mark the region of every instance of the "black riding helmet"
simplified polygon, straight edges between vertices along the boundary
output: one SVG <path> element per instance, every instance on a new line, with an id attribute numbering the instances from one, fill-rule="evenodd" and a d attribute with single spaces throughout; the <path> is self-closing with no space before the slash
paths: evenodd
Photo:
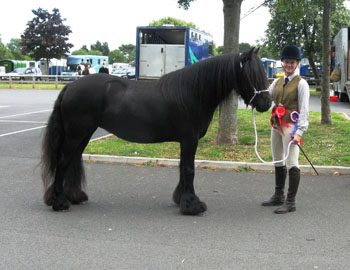
<path id="1" fill-rule="evenodd" d="M 281 60 L 288 59 L 295 59 L 299 61 L 301 60 L 300 50 L 299 49 L 296 45 L 291 44 L 286 46 L 282 49 L 281 56 Z"/>

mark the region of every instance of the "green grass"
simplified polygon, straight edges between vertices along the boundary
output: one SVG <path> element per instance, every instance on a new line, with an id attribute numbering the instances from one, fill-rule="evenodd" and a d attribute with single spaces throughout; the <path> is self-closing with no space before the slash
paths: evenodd
<path id="1" fill-rule="evenodd" d="M 64 84 L 58 84 L 58 86 L 56 89 L 56 85 L 54 82 L 50 83 L 35 82 L 35 87 L 34 89 L 43 90 L 61 90 L 66 85 Z M 12 88 L 9 87 L 9 83 L 0 82 L 0 89 L 33 89 L 33 83 L 14 83 L 12 84 Z"/>
<path id="2" fill-rule="evenodd" d="M 319 112 L 310 112 L 310 123 L 308 131 L 303 136 L 304 145 L 302 147 L 314 165 L 350 166 L 350 146 L 349 142 L 350 134 L 350 121 L 346 119 L 344 115 L 339 113 L 332 113 L 333 125 L 320 125 L 321 115 Z M 216 145 L 215 141 L 218 125 L 218 113 L 216 113 L 206 136 L 201 139 L 197 150 L 196 159 L 229 161 L 252 162 L 260 162 L 256 156 L 254 148 L 255 140 L 254 130 L 251 110 L 240 109 L 238 112 L 238 128 L 239 144 L 229 146 L 225 145 Z M 125 156 L 151 157 L 166 158 L 179 158 L 179 143 L 172 142 L 168 143 L 148 144 L 139 144 L 127 142 L 113 136 L 108 138 L 90 143 L 84 152 L 88 154 L 99 154 Z M 267 161 L 271 161 L 272 157 L 270 147 L 270 135 L 271 127 L 269 122 L 271 111 L 263 113 L 255 113 L 259 139 L 258 150 L 261 157 Z M 300 164 L 307 165 L 308 163 L 304 156 L 300 153 Z"/>
<path id="3" fill-rule="evenodd" d="M 310 86 L 310 96 L 320 96 L 321 95 L 321 91 L 317 91 L 316 88 L 311 88 Z"/>

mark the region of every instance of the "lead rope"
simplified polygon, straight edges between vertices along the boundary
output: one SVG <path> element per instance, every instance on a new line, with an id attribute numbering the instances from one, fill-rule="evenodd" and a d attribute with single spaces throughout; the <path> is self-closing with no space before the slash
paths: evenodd
<path id="1" fill-rule="evenodd" d="M 253 122 L 255 133 L 255 152 L 257 156 L 262 163 L 269 163 L 274 164 L 283 162 L 288 158 L 289 154 L 289 152 L 292 141 L 289 142 L 287 149 L 287 153 L 284 159 L 281 160 L 268 162 L 263 160 L 260 156 L 257 149 L 258 145 L 258 137 L 256 125 L 255 118 L 254 108 L 252 108 L 252 112 Z"/>

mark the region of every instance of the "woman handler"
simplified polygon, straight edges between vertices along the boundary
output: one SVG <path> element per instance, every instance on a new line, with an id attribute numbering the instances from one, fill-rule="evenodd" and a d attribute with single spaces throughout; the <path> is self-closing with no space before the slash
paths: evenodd
<path id="1" fill-rule="evenodd" d="M 275 163 L 275 192 L 270 199 L 262 203 L 263 206 L 274 206 L 281 205 L 273 213 L 281 214 L 296 211 L 295 198 L 298 190 L 300 179 L 300 171 L 298 162 L 299 156 L 299 147 L 296 145 L 302 143 L 301 138 L 304 132 L 307 130 L 309 122 L 309 87 L 307 82 L 297 74 L 296 69 L 301 58 L 299 48 L 294 45 L 286 45 L 281 52 L 281 59 L 285 73 L 284 77 L 275 80 L 268 89 L 274 101 L 275 105 L 272 111 L 271 126 L 272 124 L 271 137 L 271 143 L 273 159 L 276 161 L 283 160 L 287 153 L 289 143 L 292 141 L 289 152 L 289 156 L 285 162 Z M 284 191 L 287 169 L 289 174 L 289 186 L 287 196 L 285 199 Z"/>

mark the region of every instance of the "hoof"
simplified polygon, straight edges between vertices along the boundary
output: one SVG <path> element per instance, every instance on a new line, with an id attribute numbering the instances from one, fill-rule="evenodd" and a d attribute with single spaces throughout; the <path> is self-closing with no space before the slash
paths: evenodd
<path id="1" fill-rule="evenodd" d="M 56 198 L 52 199 L 52 209 L 55 211 L 63 211 L 68 210 L 70 206 L 70 202 L 69 201 L 62 193 L 60 196 L 59 194 Z"/>
<path id="2" fill-rule="evenodd" d="M 84 191 L 80 190 L 77 191 L 70 194 L 66 194 L 66 196 L 71 203 L 74 204 L 81 204 L 87 201 L 88 201 L 88 196 Z"/>
<path id="3" fill-rule="evenodd" d="M 202 213 L 206 211 L 207 209 L 207 207 L 205 203 L 200 201 L 198 197 L 196 195 L 192 194 L 183 194 L 180 201 L 180 212 L 185 215 L 197 215 Z"/>

